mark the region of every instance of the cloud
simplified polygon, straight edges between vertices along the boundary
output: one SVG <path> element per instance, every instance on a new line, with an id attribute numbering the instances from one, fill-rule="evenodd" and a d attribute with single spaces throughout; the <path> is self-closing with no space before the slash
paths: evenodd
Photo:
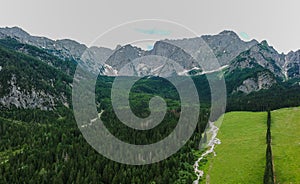
<path id="1" fill-rule="evenodd" d="M 153 45 L 148 45 L 147 48 L 147 50 L 152 50 L 153 49 Z"/>
<path id="2" fill-rule="evenodd" d="M 140 33 L 151 35 L 165 35 L 163 36 L 170 35 L 171 33 L 171 31 L 164 30 L 152 29 L 142 29 L 136 28 L 135 30 Z"/>
<path id="3" fill-rule="evenodd" d="M 243 32 L 240 33 L 241 38 L 248 40 L 250 39 L 250 37 L 247 33 Z"/>

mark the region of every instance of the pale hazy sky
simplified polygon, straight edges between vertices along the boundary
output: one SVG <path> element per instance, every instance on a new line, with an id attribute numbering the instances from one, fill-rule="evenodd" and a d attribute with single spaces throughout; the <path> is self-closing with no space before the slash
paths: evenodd
<path id="1" fill-rule="evenodd" d="M 0 13 L 0 27 L 13 26 L 19 26 L 33 35 L 44 36 L 54 39 L 69 38 L 89 45 L 96 37 L 110 28 L 128 21 L 140 19 L 164 19 L 174 21 L 184 25 L 195 31 L 198 35 L 209 34 L 216 34 L 225 29 L 232 30 L 245 37 L 245 33 L 249 35 L 249 39 L 256 39 L 259 41 L 265 39 L 280 52 L 286 52 L 290 50 L 296 50 L 300 49 L 300 26 L 299 22 L 300 18 L 300 0 L 294 0 L 204 0 L 153 0 L 149 1 L 141 0 L 66 0 L 1 0 Z M 168 32 L 159 32 L 163 35 Z"/>

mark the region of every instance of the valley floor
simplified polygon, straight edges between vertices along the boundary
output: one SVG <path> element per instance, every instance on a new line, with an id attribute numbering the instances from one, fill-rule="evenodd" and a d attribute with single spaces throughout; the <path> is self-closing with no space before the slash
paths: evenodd
<path id="1" fill-rule="evenodd" d="M 222 143 L 216 147 L 216 158 L 212 154 L 208 161 L 206 172 L 206 180 L 210 183 L 215 184 L 250 183 L 261 183 L 263 180 L 263 175 L 265 167 L 265 154 L 266 144 L 265 138 L 267 113 L 232 112 L 225 115 L 224 120 L 217 136 L 221 141 Z"/>
<path id="2" fill-rule="evenodd" d="M 290 108 L 278 110 L 272 112 L 272 122 L 271 126 L 272 132 L 272 148 L 273 152 L 276 182 L 282 184 L 287 183 L 300 184 L 300 156 L 299 158 L 300 152 L 300 107 L 296 108 Z"/>
<path id="3" fill-rule="evenodd" d="M 215 147 L 216 155 L 211 154 L 207 159 L 207 163 L 203 162 L 200 167 L 205 171 L 205 176 L 202 180 L 202 183 L 223 184 L 242 183 L 244 184 L 263 183 L 266 160 L 266 148 L 267 112 L 230 112 L 225 115 L 217 137 L 223 142 Z M 300 159 L 299 155 L 300 151 L 300 107 L 296 108 L 291 108 L 276 110 L 271 112 L 271 120 L 272 146 L 276 181 L 276 183 L 291 183 L 295 184 L 300 183 Z"/>

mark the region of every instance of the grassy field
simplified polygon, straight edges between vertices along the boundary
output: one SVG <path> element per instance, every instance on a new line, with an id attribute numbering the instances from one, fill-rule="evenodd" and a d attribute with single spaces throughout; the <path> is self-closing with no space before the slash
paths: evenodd
<path id="1" fill-rule="evenodd" d="M 285 184 L 299 184 L 300 182 L 300 107 L 294 108 L 282 109 L 272 112 L 272 128 L 271 126 L 272 134 L 272 144 L 274 163 L 275 167 L 276 183 Z"/>
<path id="2" fill-rule="evenodd" d="M 254 184 L 263 182 L 264 171 L 265 167 L 266 136 L 266 127 L 267 113 L 265 112 L 254 113 L 250 112 L 232 112 L 226 114 L 218 135 L 218 137 L 222 143 L 216 147 L 216 157 L 210 156 L 208 159 L 208 164 L 203 165 L 206 175 L 205 181 L 206 180 L 213 184 Z"/>

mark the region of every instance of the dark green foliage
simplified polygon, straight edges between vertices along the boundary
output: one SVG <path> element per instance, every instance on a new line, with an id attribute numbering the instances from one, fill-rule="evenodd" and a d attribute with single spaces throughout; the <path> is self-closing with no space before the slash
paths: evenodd
<path id="1" fill-rule="evenodd" d="M 143 166 L 130 166 L 116 163 L 105 158 L 99 154 L 86 142 L 78 128 L 73 116 L 73 111 L 58 103 L 53 111 L 44 111 L 36 109 L 22 109 L 2 107 L 0 117 L 0 183 L 130 183 L 191 183 L 195 178 L 192 165 L 196 159 L 192 153 L 198 146 L 201 134 L 204 130 L 209 116 L 208 106 L 203 104 L 197 128 L 190 141 L 177 153 L 168 159 L 155 164 Z M 135 131 L 123 125 L 117 118 L 113 112 L 110 101 L 110 90 L 114 77 L 99 76 L 96 87 L 96 100 L 99 105 L 98 110 L 105 110 L 102 117 L 109 130 L 122 140 L 137 144 L 145 144 L 158 141 L 170 134 L 176 125 L 180 111 L 179 97 L 175 89 L 167 80 L 157 77 L 148 79 L 144 78 L 135 84 L 130 93 L 130 102 L 133 112 L 137 115 L 143 117 L 149 115 L 148 104 L 150 98 L 157 95 L 162 97 L 166 100 L 168 107 L 168 112 L 163 122 L 152 131 Z M 46 60 L 64 62 L 54 57 L 47 58 L 47 53 L 34 47 L 19 44 L 13 40 L 6 40 L 7 43 L 2 42 L 7 48 L 0 46 L 0 60 L 2 68 L 1 75 L 1 84 L 5 84 L 15 75 L 18 87 L 29 91 L 33 88 L 44 90 L 59 97 L 62 92 L 70 102 L 72 77 L 61 67 L 49 64 Z M 6 95 L 8 86 L 2 88 L 1 95 Z M 30 53 L 20 51 L 24 46 Z M 206 80 L 201 77 L 199 81 Z"/>
<path id="2" fill-rule="evenodd" d="M 71 97 L 71 89 L 70 85 L 72 82 L 72 77 L 53 67 L 52 67 L 38 59 L 34 57 L 23 54 L 12 50 L 8 50 L 0 45 L 0 64 L 2 68 L 0 81 L 1 85 L 0 92 L 0 97 L 7 95 L 11 89 L 10 80 L 16 83 L 15 85 L 19 87 L 24 91 L 30 92 L 34 90 L 37 91 L 42 91 L 55 97 L 55 99 L 58 106 L 61 102 L 59 98 L 63 95 L 66 97 L 70 105 L 71 100 L 67 97 Z M 14 76 L 15 82 L 13 79 Z"/>
<path id="3" fill-rule="evenodd" d="M 71 114 L 66 109 L 64 117 L 48 112 L 42 111 L 36 112 L 35 116 L 28 118 L 28 122 L 13 120 L 8 116 L 14 116 L 14 113 L 6 113 L 6 118 L 0 118 L 0 183 L 102 183 L 174 183 L 191 182 L 195 179 L 193 173 L 192 165 L 196 158 L 191 152 L 198 147 L 200 137 L 200 133 L 196 132 L 190 141 L 176 154 L 164 161 L 154 164 L 142 166 L 130 166 L 116 163 L 105 158 L 96 152 L 87 144 L 79 130 Z M 124 139 L 131 140 L 136 135 L 131 135 L 131 132 L 121 131 L 117 131 L 119 127 L 110 127 L 117 135 Z M 205 110 L 201 116 L 203 126 L 200 121 L 199 127 L 204 127 L 207 119 Z M 173 127 L 166 124 L 161 131 L 162 135 L 168 132 Z M 102 118 L 113 123 L 115 120 L 110 118 L 111 114 L 105 113 Z M 143 143 L 147 142 L 147 137 L 140 136 L 138 142 Z M 19 110 L 15 112 L 23 116 L 29 113 L 25 111 Z M 171 118 L 171 111 L 166 121 Z"/>
<path id="4" fill-rule="evenodd" d="M 290 85 L 288 81 L 283 83 L 279 83 L 273 86 L 267 90 L 261 90 L 257 92 L 253 92 L 247 95 L 242 93 L 231 94 L 228 98 L 227 111 L 235 111 L 239 110 L 246 111 L 265 111 L 269 109 L 273 110 L 286 107 L 295 107 L 300 105 L 300 92 L 299 94 L 300 86 L 298 85 Z"/>
<path id="5" fill-rule="evenodd" d="M 271 144 L 271 115 L 270 111 L 268 111 L 267 126 L 267 134 L 266 138 L 267 140 L 267 144 Z"/>
<path id="6" fill-rule="evenodd" d="M 0 39 L 0 46 L 4 47 L 11 50 L 17 51 L 19 52 L 38 59 L 49 65 L 54 67 L 71 76 L 73 76 L 76 68 L 77 63 L 75 61 L 69 60 L 62 60 L 55 56 L 47 52 L 47 51 L 31 45 L 23 44 L 14 39 L 10 38 L 5 38 L 7 39 Z"/>
<path id="7" fill-rule="evenodd" d="M 266 158 L 266 164 L 264 176 L 264 184 L 274 184 L 274 172 L 273 157 L 271 143 L 271 115 L 270 111 L 268 111 L 267 126 L 266 143 L 267 141 Z"/>
<path id="8" fill-rule="evenodd" d="M 71 105 L 71 89 L 72 77 L 75 71 L 76 61 L 64 61 L 52 55 L 47 51 L 9 39 L 0 40 L 0 65 L 2 66 L 0 82 L 0 98 L 9 92 L 9 82 L 14 74 L 17 84 L 21 89 L 29 91 L 33 89 L 44 90 L 57 97 L 57 103 L 54 111 L 44 111 L 36 109 L 21 109 L 2 107 L 0 113 L 0 183 L 99 183 L 103 184 L 110 183 L 191 183 L 195 178 L 192 165 L 196 159 L 193 154 L 193 150 L 198 149 L 201 135 L 206 127 L 209 115 L 211 93 L 206 75 L 192 77 L 199 94 L 201 105 L 199 120 L 195 133 L 185 146 L 177 153 L 168 159 L 155 164 L 143 166 L 130 166 L 116 163 L 105 158 L 93 150 L 86 142 L 79 130 L 74 119 L 72 110 L 64 107 L 59 100 L 62 93 Z M 169 135 L 176 125 L 180 114 L 180 99 L 175 87 L 165 79 L 158 77 L 142 78 L 132 88 L 129 98 L 132 111 L 139 117 L 147 117 L 150 113 L 148 105 L 150 99 L 154 96 L 161 96 L 167 102 L 168 108 L 165 118 L 160 125 L 149 131 L 139 131 L 131 129 L 120 122 L 113 111 L 110 98 L 112 85 L 114 77 L 99 76 L 95 87 L 96 95 L 96 100 L 98 111 L 103 110 L 102 119 L 110 132 L 123 141 L 135 144 L 147 144 L 159 141 Z M 229 75 L 225 75 L 228 95 L 228 103 L 227 110 L 244 110 L 261 111 L 283 107 L 300 105 L 300 87 L 297 80 L 293 80 L 285 82 L 280 81 L 269 90 L 264 90 L 247 95 L 239 93 L 232 94 L 233 90 L 244 80 L 261 72 L 270 72 L 258 66 L 251 69 L 240 70 L 238 69 Z M 265 181 L 270 181 L 273 175 L 270 170 L 272 163 L 270 159 L 272 156 L 270 143 L 271 133 L 270 128 L 268 128 L 267 140 L 268 146 L 266 154 L 267 158 Z M 208 75 L 212 80 L 219 80 L 218 73 Z M 268 127 L 271 122 L 268 117 Z M 238 58 L 242 60 L 246 58 Z"/>

